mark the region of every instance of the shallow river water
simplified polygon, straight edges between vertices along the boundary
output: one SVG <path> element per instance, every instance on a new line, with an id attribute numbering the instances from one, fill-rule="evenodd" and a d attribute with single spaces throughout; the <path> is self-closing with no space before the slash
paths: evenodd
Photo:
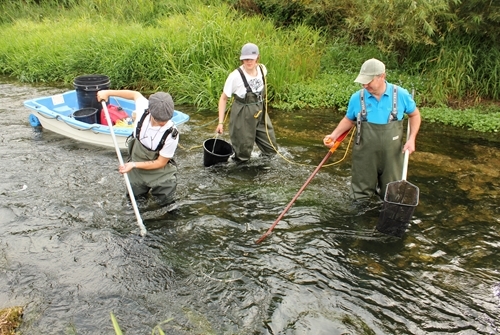
<path id="1" fill-rule="evenodd" d="M 191 108 L 177 107 L 192 117 L 181 129 L 180 147 L 176 155 L 179 166 L 178 209 L 173 214 L 151 206 L 139 208 L 148 232 L 141 238 L 134 213 L 126 201 L 124 179 L 117 171 L 118 161 L 114 150 L 81 144 L 47 131 L 37 135 L 27 122 L 30 111 L 23 106 L 24 100 L 66 91 L 4 82 L 0 84 L 0 144 L 0 308 L 24 306 L 24 316 L 20 331 L 25 334 L 115 334 L 109 313 L 113 313 L 125 334 L 150 334 L 158 324 L 167 335 L 202 334 L 500 334 L 500 183 L 499 178 L 500 152 L 498 135 L 484 135 L 437 125 L 423 124 L 415 153 L 410 156 L 408 180 L 420 188 L 420 200 L 406 234 L 400 239 L 373 232 L 380 212 L 377 204 L 360 211 L 349 200 L 350 150 L 340 164 L 330 165 L 342 158 L 347 147 L 347 138 L 315 177 L 269 237 L 260 244 L 254 244 L 279 215 L 327 153 L 320 140 L 330 132 L 343 115 L 329 111 L 272 112 L 281 156 L 267 163 L 255 157 L 250 164 L 239 166 L 230 163 L 204 168 L 202 141 L 214 137 L 216 113 L 197 113 Z"/>

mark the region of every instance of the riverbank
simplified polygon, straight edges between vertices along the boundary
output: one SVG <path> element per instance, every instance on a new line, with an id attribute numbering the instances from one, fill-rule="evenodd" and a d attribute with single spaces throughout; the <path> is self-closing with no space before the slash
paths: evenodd
<path id="1" fill-rule="evenodd" d="M 245 16 L 226 5 L 208 6 L 195 2 L 191 6 L 171 9 L 172 15 L 155 17 L 146 22 L 125 18 L 122 13 L 113 17 L 107 11 L 89 16 L 89 10 L 78 6 L 45 17 L 18 19 L 12 24 L 3 24 L 2 29 L 3 38 L 0 42 L 1 73 L 24 83 L 40 83 L 71 88 L 74 78 L 83 74 L 100 73 L 110 76 L 112 88 L 134 88 L 146 94 L 161 90 L 170 91 L 177 104 L 188 104 L 196 106 L 198 110 L 215 110 L 227 74 L 239 64 L 238 57 L 241 45 L 249 41 L 258 43 L 261 54 L 261 62 L 268 67 L 269 106 L 292 113 L 307 114 L 308 110 L 318 108 L 329 108 L 342 111 L 346 108 L 350 95 L 360 87 L 353 81 L 363 61 L 372 56 L 386 61 L 388 81 L 416 91 L 416 99 L 424 121 L 441 123 L 479 132 L 500 132 L 500 106 L 495 103 L 473 102 L 456 104 L 452 107 L 428 103 L 437 100 L 432 89 L 427 88 L 433 74 L 410 75 L 401 71 L 394 60 L 385 56 L 372 46 L 359 47 L 342 38 L 328 40 L 320 31 L 305 26 L 277 29 L 272 21 L 256 16 Z"/>

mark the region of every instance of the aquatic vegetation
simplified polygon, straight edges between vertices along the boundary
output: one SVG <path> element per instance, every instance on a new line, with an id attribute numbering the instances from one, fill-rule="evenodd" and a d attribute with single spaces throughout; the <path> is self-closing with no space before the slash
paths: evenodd
<path id="1" fill-rule="evenodd" d="M 23 308 L 18 306 L 18 307 L 7 308 L 0 310 L 0 334 L 5 335 L 14 335 L 16 328 L 20 325 L 23 311 Z"/>
<path id="2" fill-rule="evenodd" d="M 429 107 L 421 108 L 422 119 L 428 122 L 439 122 L 445 124 L 481 132 L 500 132 L 500 107 L 492 106 L 489 110 L 482 108 L 469 108 L 461 110 L 457 110 L 444 107 Z"/>
<path id="3" fill-rule="evenodd" d="M 152 335 L 158 334 L 159 335 L 165 335 L 165 332 L 162 330 L 161 325 L 165 324 L 173 320 L 173 317 L 162 322 L 154 327 L 151 334 Z M 111 311 L 110 315 L 113 325 L 116 335 L 123 335 L 123 333 L 119 326 L 118 322 L 116 318 L 112 312 Z"/>

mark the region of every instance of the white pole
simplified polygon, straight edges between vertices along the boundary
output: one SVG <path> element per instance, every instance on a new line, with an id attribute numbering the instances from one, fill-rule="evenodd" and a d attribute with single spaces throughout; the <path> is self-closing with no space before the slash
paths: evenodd
<path id="1" fill-rule="evenodd" d="M 404 154 L 404 160 L 402 176 L 402 180 L 406 180 L 407 176 L 408 165 L 409 159 L 409 152 L 407 149 Z M 407 133 L 406 140 L 407 142 L 410 135 L 410 119 L 408 116 Z M 413 89 L 412 92 L 412 98 L 414 98 L 415 93 Z"/>
<path id="2" fill-rule="evenodd" d="M 404 162 L 402 176 L 402 180 L 406 180 L 407 176 L 408 165 L 409 159 L 409 150 L 406 150 L 404 154 Z M 407 133 L 407 137 L 406 139 L 407 141 L 410 133 L 410 121 L 408 117 Z"/>
<path id="3" fill-rule="evenodd" d="M 133 207 L 137 220 L 138 225 L 140 229 L 140 235 L 145 236 L 147 232 L 142 220 L 133 192 L 127 173 L 124 173 L 123 176 L 124 176 L 127 188 Z M 116 139 L 112 125 L 112 123 L 107 106 L 105 100 L 101 101 L 103 108 L 113 141 L 116 152 L 120 165 L 125 165 L 122 157 L 121 152 Z"/>

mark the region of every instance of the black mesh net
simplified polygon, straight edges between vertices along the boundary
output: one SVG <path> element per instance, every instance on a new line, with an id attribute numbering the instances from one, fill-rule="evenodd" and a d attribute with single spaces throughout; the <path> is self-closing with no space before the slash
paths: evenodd
<path id="1" fill-rule="evenodd" d="M 383 207 L 380 213 L 379 220 L 376 229 L 381 232 L 390 235 L 398 237 L 402 237 L 408 227 L 410 221 L 416 206 L 418 205 L 419 193 L 418 187 L 404 180 L 389 183 L 387 186 Z"/>

